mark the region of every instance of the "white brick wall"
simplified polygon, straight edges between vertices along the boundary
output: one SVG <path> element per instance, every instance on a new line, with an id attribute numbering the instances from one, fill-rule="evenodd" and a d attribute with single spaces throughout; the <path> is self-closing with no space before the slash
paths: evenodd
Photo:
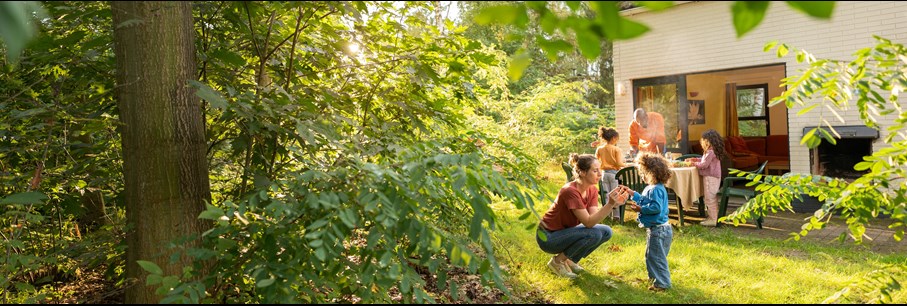
<path id="1" fill-rule="evenodd" d="M 614 75 L 615 85 L 622 82 L 626 85 L 635 79 L 771 64 L 786 63 L 787 76 L 800 75 L 799 71 L 807 67 L 806 63 L 798 64 L 792 55 L 777 59 L 775 52 L 762 52 L 764 44 L 774 39 L 798 49 L 803 48 L 820 58 L 851 60 L 856 50 L 876 45 L 872 35 L 880 35 L 901 44 L 907 43 L 907 2 L 883 1 L 853 2 L 838 1 L 831 20 L 814 19 L 790 8 L 783 2 L 771 2 L 768 12 L 759 26 L 738 40 L 734 31 L 730 9 L 733 2 L 703 1 L 684 3 L 660 12 L 631 12 L 629 18 L 639 21 L 650 27 L 651 31 L 636 39 L 614 42 Z M 806 147 L 799 144 L 805 126 L 815 126 L 823 118 L 833 125 L 862 125 L 858 111 L 853 103 L 851 108 L 839 114 L 847 121 L 842 123 L 827 109 L 819 107 L 800 117 L 796 115 L 800 108 L 788 109 L 788 124 L 792 172 L 809 173 L 809 153 Z M 632 118 L 632 88 L 627 87 L 625 95 L 616 97 L 616 123 L 619 130 L 625 130 Z M 872 144 L 875 152 L 885 145 L 881 139 L 888 135 L 884 122 L 893 122 L 893 116 L 882 120 L 881 138 Z M 629 150 L 628 144 L 622 141 L 620 145 L 623 150 Z M 903 94 L 900 101 L 907 101 Z"/>

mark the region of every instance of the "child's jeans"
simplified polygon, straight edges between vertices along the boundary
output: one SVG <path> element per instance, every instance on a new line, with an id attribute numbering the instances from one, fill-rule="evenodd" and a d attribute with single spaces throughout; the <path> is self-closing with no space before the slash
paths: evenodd
<path id="1" fill-rule="evenodd" d="M 610 196 L 610 191 L 619 186 L 616 177 L 617 170 L 605 170 L 603 174 L 601 179 L 603 188 L 607 196 L 603 199 L 602 203 L 607 203 L 608 196 Z M 619 212 L 619 206 L 615 206 L 612 210 L 611 217 L 617 219 L 620 217 Z"/>
<path id="2" fill-rule="evenodd" d="M 654 286 L 661 288 L 671 288 L 671 281 L 667 258 L 673 238 L 673 230 L 669 222 L 665 224 L 647 227 L 646 248 L 645 258 L 648 277 L 654 281 Z"/>
<path id="3" fill-rule="evenodd" d="M 719 178 L 710 176 L 703 176 L 704 188 L 704 201 L 708 211 L 708 220 L 717 221 L 718 216 L 718 199 L 717 194 L 719 190 L 721 182 Z"/>

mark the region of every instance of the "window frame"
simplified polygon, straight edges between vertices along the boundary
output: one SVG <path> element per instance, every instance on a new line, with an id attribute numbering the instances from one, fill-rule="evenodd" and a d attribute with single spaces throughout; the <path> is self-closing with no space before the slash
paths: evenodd
<path id="1" fill-rule="evenodd" d="M 736 87 L 736 91 L 738 92 L 737 101 L 737 113 L 739 114 L 739 90 L 756 89 L 762 89 L 764 93 L 762 102 L 763 108 L 763 116 L 748 116 L 742 117 L 738 115 L 738 127 L 741 121 L 757 121 L 764 120 L 766 124 L 765 125 L 765 136 L 771 135 L 770 133 L 771 129 L 771 125 L 769 113 L 768 100 L 768 95 L 769 95 L 767 82 L 762 84 L 746 85 L 741 85 Z M 746 136 L 740 135 L 746 137 L 765 137 L 763 136 Z"/>

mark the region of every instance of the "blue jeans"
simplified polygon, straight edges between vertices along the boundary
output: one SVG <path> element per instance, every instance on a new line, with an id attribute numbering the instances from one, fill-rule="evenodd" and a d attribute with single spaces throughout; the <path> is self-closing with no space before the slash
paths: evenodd
<path id="1" fill-rule="evenodd" d="M 671 288 L 670 272 L 668 265 L 667 256 L 669 252 L 673 236 L 673 231 L 670 223 L 647 228 L 646 249 L 645 257 L 647 270 L 649 279 L 653 279 L 655 287 L 664 288 Z"/>
<path id="2" fill-rule="evenodd" d="M 547 241 L 543 241 L 537 234 L 536 239 L 539 246 L 545 253 L 555 254 L 564 253 L 569 259 L 575 263 L 579 263 L 581 259 L 586 257 L 601 245 L 612 237 L 612 231 L 610 227 L 606 225 L 598 224 L 591 228 L 588 228 L 581 224 L 574 227 L 555 231 L 549 231 L 540 226 L 538 228 L 547 237 Z"/>

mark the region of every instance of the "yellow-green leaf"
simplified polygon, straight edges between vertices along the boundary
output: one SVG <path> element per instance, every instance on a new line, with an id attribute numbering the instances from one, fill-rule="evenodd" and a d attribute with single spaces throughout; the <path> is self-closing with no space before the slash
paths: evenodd
<path id="1" fill-rule="evenodd" d="M 794 9 L 805 13 L 813 17 L 819 18 L 826 19 L 830 18 L 834 10 L 835 5 L 835 1 L 785 1 L 789 6 Z"/>
<path id="2" fill-rule="evenodd" d="M 766 11 L 769 5 L 769 1 L 735 1 L 732 6 L 733 22 L 738 38 L 755 28 L 763 19 Z"/>
<path id="3" fill-rule="evenodd" d="M 647 8 L 651 10 L 656 11 L 662 10 L 674 6 L 673 1 L 635 1 L 635 3 L 639 5 Z"/>
<path id="4" fill-rule="evenodd" d="M 775 47 L 778 43 L 778 41 L 777 40 L 773 40 L 765 44 L 763 51 L 764 52 L 766 52 L 770 50 Z"/>
<path id="5" fill-rule="evenodd" d="M 521 77 L 524 71 L 529 65 L 531 62 L 531 58 L 529 54 L 522 50 L 511 57 L 508 69 L 508 76 L 510 81 L 514 82 L 518 81 Z"/>

